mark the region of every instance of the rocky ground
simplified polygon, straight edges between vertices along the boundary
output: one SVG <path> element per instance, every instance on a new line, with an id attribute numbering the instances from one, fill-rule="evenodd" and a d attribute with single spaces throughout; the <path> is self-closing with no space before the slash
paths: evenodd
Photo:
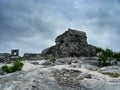
<path id="1" fill-rule="evenodd" d="M 57 59 L 54 66 L 50 62 L 46 60 L 36 61 L 24 61 L 24 66 L 22 70 L 17 72 L 5 75 L 1 75 L 0 78 L 0 90 L 120 90 L 120 76 L 119 78 L 120 72 L 120 66 L 113 66 L 103 67 L 101 68 L 97 66 L 97 58 L 94 57 L 90 58 L 83 57 L 81 58 L 65 58 Z"/>

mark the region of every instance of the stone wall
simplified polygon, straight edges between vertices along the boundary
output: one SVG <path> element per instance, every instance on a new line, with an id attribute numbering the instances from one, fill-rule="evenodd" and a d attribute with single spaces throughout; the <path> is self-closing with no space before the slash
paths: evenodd
<path id="1" fill-rule="evenodd" d="M 0 53 L 0 62 L 6 62 L 10 60 L 10 53 Z"/>
<path id="2" fill-rule="evenodd" d="M 42 59 L 41 54 L 37 53 L 25 53 L 23 57 L 24 60 L 41 60 Z"/>

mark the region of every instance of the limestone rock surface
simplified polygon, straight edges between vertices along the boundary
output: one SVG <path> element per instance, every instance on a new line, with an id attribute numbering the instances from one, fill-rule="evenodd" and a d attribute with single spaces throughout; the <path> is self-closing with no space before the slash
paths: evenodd
<path id="1" fill-rule="evenodd" d="M 91 66 L 90 63 L 86 62 L 85 58 L 84 57 L 82 61 L 82 58 L 71 58 L 71 64 L 65 64 L 52 66 L 36 65 L 30 63 L 30 61 L 28 61 L 24 62 L 24 64 L 23 71 L 19 71 L 14 73 L 3 75 L 0 76 L 0 90 L 120 90 L 120 77 L 111 77 L 108 75 L 102 73 L 107 72 L 113 73 L 114 72 L 119 74 L 120 67 L 118 66 L 112 66 L 100 68 L 98 66 L 96 70 L 92 69 L 93 68 L 97 66 L 92 65 L 91 69 L 89 69 L 85 66 Z M 79 67 L 73 67 L 73 62 L 74 64 L 75 65 Z M 39 62 L 41 64 L 40 62 L 44 62 L 43 61 L 39 61 Z M 65 58 L 61 58 L 61 60 L 63 59 Z M 68 58 L 67 58 L 65 59 L 70 59 Z M 78 65 L 79 63 L 80 67 Z M 91 61 L 90 59 L 89 61 Z"/>

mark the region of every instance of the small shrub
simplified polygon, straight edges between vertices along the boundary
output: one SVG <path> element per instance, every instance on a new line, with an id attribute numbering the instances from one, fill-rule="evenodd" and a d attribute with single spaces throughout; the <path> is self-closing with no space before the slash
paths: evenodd
<path id="1" fill-rule="evenodd" d="M 120 52 L 114 52 L 110 49 L 106 48 L 107 49 L 97 48 L 96 47 L 96 51 L 98 58 L 98 65 L 101 66 L 105 66 L 114 65 L 112 64 L 117 65 L 117 61 L 120 61 Z M 113 60 L 116 60 L 114 61 L 115 63 L 110 62 Z"/>
<path id="2" fill-rule="evenodd" d="M 10 67 L 9 67 L 6 65 L 5 65 L 1 67 L 1 69 L 3 72 L 10 73 L 11 71 L 10 72 Z"/>
<path id="3" fill-rule="evenodd" d="M 56 60 L 55 56 L 54 58 L 53 56 L 50 60 L 50 62 L 52 62 L 54 64 Z"/>
<path id="4" fill-rule="evenodd" d="M 116 73 L 111 73 L 107 72 L 109 73 L 104 73 L 102 74 L 109 75 L 111 77 L 115 78 L 120 76 L 120 74 Z"/>
<path id="5" fill-rule="evenodd" d="M 98 48 L 98 50 L 95 50 L 99 53 L 98 56 L 98 64 L 101 66 L 107 66 L 111 65 L 111 61 L 113 58 L 113 51 L 109 49 L 108 48 L 104 50 L 102 48 L 102 50 Z"/>
<path id="6" fill-rule="evenodd" d="M 21 64 L 22 58 L 20 56 L 17 60 L 17 61 L 14 62 L 13 66 L 9 66 L 5 65 L 1 67 L 1 69 L 3 72 L 4 73 L 10 73 L 14 72 L 19 71 L 21 70 L 24 64 L 22 62 Z"/>
<path id="7" fill-rule="evenodd" d="M 120 74 L 116 73 L 111 73 L 110 76 L 113 77 L 119 77 L 120 75 Z"/>
<path id="8" fill-rule="evenodd" d="M 12 67 L 11 68 L 12 72 L 19 71 L 22 69 L 23 65 L 23 63 L 21 63 L 22 59 L 20 56 L 16 62 L 15 61 Z"/>

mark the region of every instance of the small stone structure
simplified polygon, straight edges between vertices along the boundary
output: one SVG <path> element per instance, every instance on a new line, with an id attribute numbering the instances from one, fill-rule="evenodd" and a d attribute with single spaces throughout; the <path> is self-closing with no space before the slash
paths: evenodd
<path id="1" fill-rule="evenodd" d="M 12 49 L 11 51 L 11 55 L 10 59 L 11 61 L 15 61 L 19 56 L 19 49 Z"/>
<path id="2" fill-rule="evenodd" d="M 11 56 L 19 56 L 19 49 L 14 49 L 12 50 L 11 51 Z"/>
<path id="3" fill-rule="evenodd" d="M 53 57 L 53 56 L 58 58 L 61 57 L 59 58 L 64 57 L 77 57 L 84 56 L 89 57 L 96 56 L 96 47 L 87 43 L 87 37 L 85 32 L 72 29 L 69 28 L 69 29 L 62 34 L 60 35 L 55 39 L 56 45 L 53 46 L 42 51 L 41 55 L 44 57 Z"/>

